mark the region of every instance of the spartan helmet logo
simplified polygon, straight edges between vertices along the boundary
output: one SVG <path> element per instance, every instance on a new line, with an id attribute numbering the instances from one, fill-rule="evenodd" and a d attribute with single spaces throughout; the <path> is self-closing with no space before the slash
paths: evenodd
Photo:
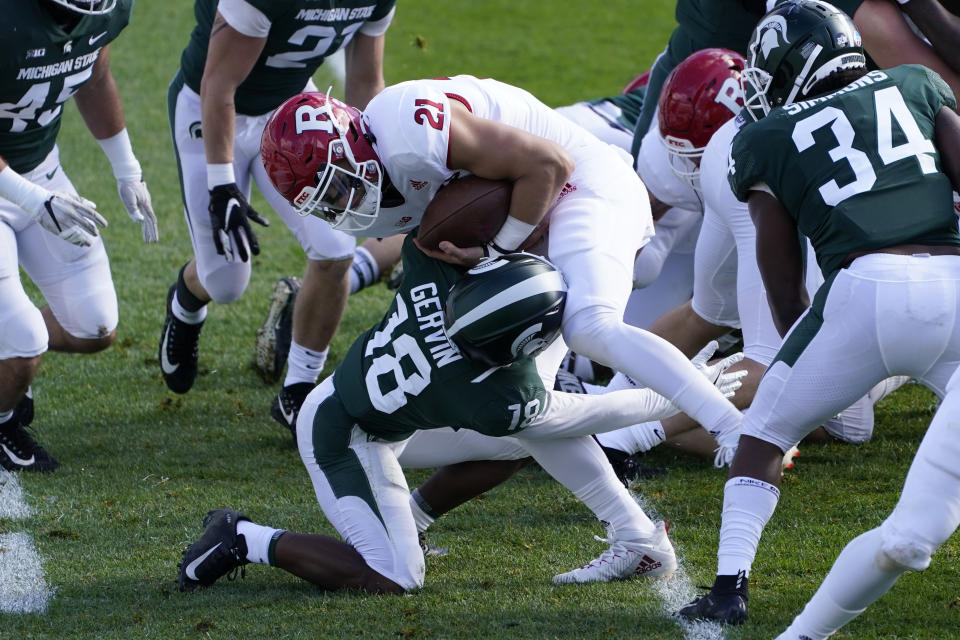
<path id="1" fill-rule="evenodd" d="M 791 44 L 786 36 L 787 28 L 787 24 L 785 18 L 779 15 L 775 15 L 769 17 L 756 28 L 759 34 L 754 50 L 751 53 L 755 65 L 758 52 L 756 49 L 759 48 L 759 53 L 764 60 L 768 59 L 771 52 L 775 49 L 781 46 L 781 38 L 784 44 Z"/>

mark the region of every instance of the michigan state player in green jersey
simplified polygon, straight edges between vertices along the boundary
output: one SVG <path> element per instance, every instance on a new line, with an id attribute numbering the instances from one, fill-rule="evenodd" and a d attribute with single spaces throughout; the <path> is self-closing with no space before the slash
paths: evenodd
<path id="1" fill-rule="evenodd" d="M 358 588 L 373 592 L 401 593 L 422 586 L 425 566 L 409 501 L 409 492 L 397 459 L 414 431 L 452 427 L 494 436 L 515 436 L 538 462 L 608 525 L 610 549 L 589 565 L 557 576 L 554 582 L 569 583 L 671 574 L 677 563 L 663 524 L 650 521 L 618 480 L 591 433 L 625 426 L 638 419 L 677 411 L 650 390 L 630 390 L 595 396 L 551 391 L 552 383 L 532 358 L 539 353 L 556 368 L 555 352 L 566 350 L 558 335 L 567 290 L 560 273 L 542 258 L 518 253 L 484 262 L 467 273 L 424 255 L 407 239 L 403 250 L 404 280 L 383 320 L 357 339 L 336 371 L 309 394 L 298 419 L 297 434 L 299 449 L 324 512 L 343 537 L 344 542 L 325 536 L 292 533 L 255 524 L 231 509 L 214 510 L 205 518 L 205 534 L 185 550 L 178 580 L 182 590 L 207 586 L 229 571 L 248 562 L 275 565 L 327 589 Z"/>
<path id="2" fill-rule="evenodd" d="M 51 471 L 59 465 L 24 429 L 33 420 L 34 406 L 30 387 L 42 354 L 48 349 L 85 354 L 105 349 L 114 340 L 118 309 L 107 257 L 97 228 L 107 224 L 92 202 L 80 197 L 61 166 L 56 142 L 64 105 L 72 96 L 86 124 L 107 155 L 117 181 L 119 196 L 130 217 L 141 224 L 145 242 L 157 241 L 157 225 L 140 165 L 132 150 L 118 93 L 109 67 L 109 44 L 129 22 L 133 0 L 33 0 L 3 3 L 4 18 L 0 26 L 0 232 L 0 362 L 0 467 L 10 470 Z M 23 289 L 20 278 L 21 267 L 39 289 L 47 304 L 38 310 Z"/>
<path id="3" fill-rule="evenodd" d="M 901 374 L 919 380 L 945 399 L 913 463 L 899 504 L 883 525 L 857 538 L 844 551 L 824 585 L 782 639 L 825 639 L 885 592 L 903 571 L 925 569 L 934 550 L 960 525 L 960 480 L 951 461 L 958 450 L 955 417 L 959 400 L 955 375 L 960 353 L 960 239 L 950 191 L 960 185 L 960 121 L 953 96 L 941 78 L 925 67 L 910 65 L 868 72 L 859 33 L 849 17 L 824 1 L 800 0 L 780 5 L 759 22 L 749 46 L 749 67 L 743 71 L 746 117 L 753 119 L 734 138 L 728 172 L 733 193 L 747 202 L 757 233 L 757 257 L 775 323 L 786 340 L 760 383 L 744 425 L 725 491 L 716 580 L 710 593 L 681 610 L 682 615 L 738 623 L 746 619 L 747 580 L 762 532 L 779 501 L 779 456 L 817 426 L 885 378 Z M 798 231 L 810 239 L 826 279 L 808 305 Z"/>
<path id="4" fill-rule="evenodd" d="M 313 0 L 195 0 L 196 26 L 181 57 L 181 66 L 168 92 L 168 106 L 193 253 L 170 288 L 157 357 L 168 389 L 181 394 L 191 390 L 197 374 L 199 338 L 210 300 L 229 305 L 244 293 L 251 275 L 251 256 L 260 252 L 250 221 L 266 226 L 267 221 L 248 205 L 251 182 L 256 182 L 271 207 L 296 238 L 308 260 L 300 291 L 290 278 L 276 283 L 269 316 L 258 340 L 258 367 L 268 380 L 277 381 L 288 363 L 284 385 L 270 407 L 273 418 L 292 429 L 299 407 L 323 368 L 330 340 L 337 329 L 348 295 L 352 259 L 357 251 L 358 273 L 375 282 L 378 275 L 375 240 L 358 250 L 354 240 L 317 220 L 301 217 L 267 184 L 259 154 L 260 135 L 270 114 L 284 100 L 310 86 L 313 73 L 336 51 L 346 52 L 346 86 L 336 88 L 361 106 L 383 88 L 383 56 L 385 33 L 393 17 L 395 0 L 351 0 L 326 3 Z"/>

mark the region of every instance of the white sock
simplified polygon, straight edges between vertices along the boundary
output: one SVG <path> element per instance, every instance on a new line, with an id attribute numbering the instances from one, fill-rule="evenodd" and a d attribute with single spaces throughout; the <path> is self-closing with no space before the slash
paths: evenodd
<path id="1" fill-rule="evenodd" d="M 734 575 L 742 571 L 748 576 L 750 571 L 764 527 L 774 513 L 780 493 L 776 487 L 768 483 L 745 476 L 738 476 L 728 480 L 724 488 L 724 500 L 718 552 L 718 568 L 717 575 Z"/>
<path id="2" fill-rule="evenodd" d="M 600 477 L 576 489 L 573 494 L 594 512 L 597 518 L 607 523 L 617 538 L 624 540 L 643 540 L 651 537 L 655 530 L 655 525 L 620 482 L 615 477 L 612 481 L 607 477 Z"/>
<path id="3" fill-rule="evenodd" d="M 595 435 L 602 446 L 619 450 L 631 455 L 640 452 L 646 452 L 665 441 L 665 433 L 661 421 L 650 421 L 610 432 L 597 434 Z"/>
<path id="4" fill-rule="evenodd" d="M 182 307 L 175 292 L 171 304 L 171 309 L 173 316 L 187 324 L 198 324 L 204 321 L 207 315 L 207 306 L 205 305 L 197 311 L 193 312 L 189 311 Z"/>
<path id="5" fill-rule="evenodd" d="M 368 250 L 361 246 L 357 246 L 354 251 L 353 262 L 349 274 L 351 295 L 377 282 L 380 275 L 379 268 L 375 260 Z"/>
<path id="6" fill-rule="evenodd" d="M 300 345 L 295 341 L 291 341 L 287 364 L 287 371 L 283 385 L 288 386 L 292 384 L 304 382 L 312 383 L 316 382 L 324 366 L 329 350 L 317 351 L 310 350 Z"/>
<path id="7" fill-rule="evenodd" d="M 418 489 L 414 489 L 410 496 L 409 503 L 414 518 L 418 533 L 426 531 L 438 516 L 430 507 L 428 503 L 420 495 Z"/>
<path id="8" fill-rule="evenodd" d="M 877 528 L 860 535 L 850 542 L 839 555 L 832 568 L 815 594 L 782 637 L 791 638 L 808 637 L 812 640 L 825 639 L 862 612 L 873 602 L 888 591 L 906 568 L 893 566 L 881 568 L 877 560 L 882 544 L 881 530 Z"/>
<path id="9" fill-rule="evenodd" d="M 270 560 L 276 540 L 287 531 L 256 524 L 247 520 L 240 520 L 237 524 L 237 533 L 245 538 L 247 549 L 246 559 L 252 563 L 270 565 Z"/>

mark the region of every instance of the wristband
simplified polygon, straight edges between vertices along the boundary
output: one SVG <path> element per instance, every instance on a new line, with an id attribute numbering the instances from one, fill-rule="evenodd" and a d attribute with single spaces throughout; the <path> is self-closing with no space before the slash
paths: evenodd
<path id="1" fill-rule="evenodd" d="M 7 165 L 0 173 L 0 196 L 11 202 L 33 216 L 42 211 L 43 203 L 52 195 L 50 191 L 26 179 Z"/>
<path id="2" fill-rule="evenodd" d="M 212 190 L 216 186 L 235 183 L 234 168 L 232 163 L 221 163 L 219 164 L 207 164 L 206 168 L 208 189 Z"/>
<path id="3" fill-rule="evenodd" d="M 117 134 L 108 138 L 97 140 L 108 159 L 113 169 L 114 177 L 118 180 L 142 180 L 142 168 L 133 152 L 127 129 L 125 127 Z"/>
<path id="4" fill-rule="evenodd" d="M 537 225 L 530 224 L 508 215 L 505 221 L 495 236 L 490 244 L 502 253 L 507 253 L 515 251 L 529 236 Z"/>

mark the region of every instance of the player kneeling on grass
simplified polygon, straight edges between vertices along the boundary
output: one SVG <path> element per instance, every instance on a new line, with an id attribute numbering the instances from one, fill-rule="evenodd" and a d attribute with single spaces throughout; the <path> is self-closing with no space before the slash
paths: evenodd
<path id="1" fill-rule="evenodd" d="M 632 390 L 593 396 L 550 391 L 537 367 L 553 373 L 566 348 L 559 336 L 567 288 L 560 273 L 544 259 L 527 254 L 511 254 L 482 263 L 469 272 L 423 255 L 409 239 L 403 248 L 404 280 L 383 320 L 356 340 L 337 369 L 307 397 L 297 421 L 297 443 L 323 511 L 343 538 L 289 532 L 255 524 L 231 508 L 210 511 L 203 535 L 185 550 L 177 581 L 182 591 L 210 585 L 223 575 L 249 562 L 278 566 L 326 589 L 358 588 L 371 592 L 401 593 L 423 585 L 424 559 L 409 502 L 409 491 L 397 458 L 414 431 L 451 426 L 491 435 L 517 437 L 540 464 L 608 525 L 610 549 L 589 565 L 554 578 L 558 582 L 606 581 L 639 575 L 666 576 L 676 569 L 676 558 L 663 523 L 652 523 L 620 482 L 591 434 L 678 410 L 651 390 Z M 730 361 L 702 369 L 725 393 L 736 389 L 740 378 L 723 374 Z"/>

